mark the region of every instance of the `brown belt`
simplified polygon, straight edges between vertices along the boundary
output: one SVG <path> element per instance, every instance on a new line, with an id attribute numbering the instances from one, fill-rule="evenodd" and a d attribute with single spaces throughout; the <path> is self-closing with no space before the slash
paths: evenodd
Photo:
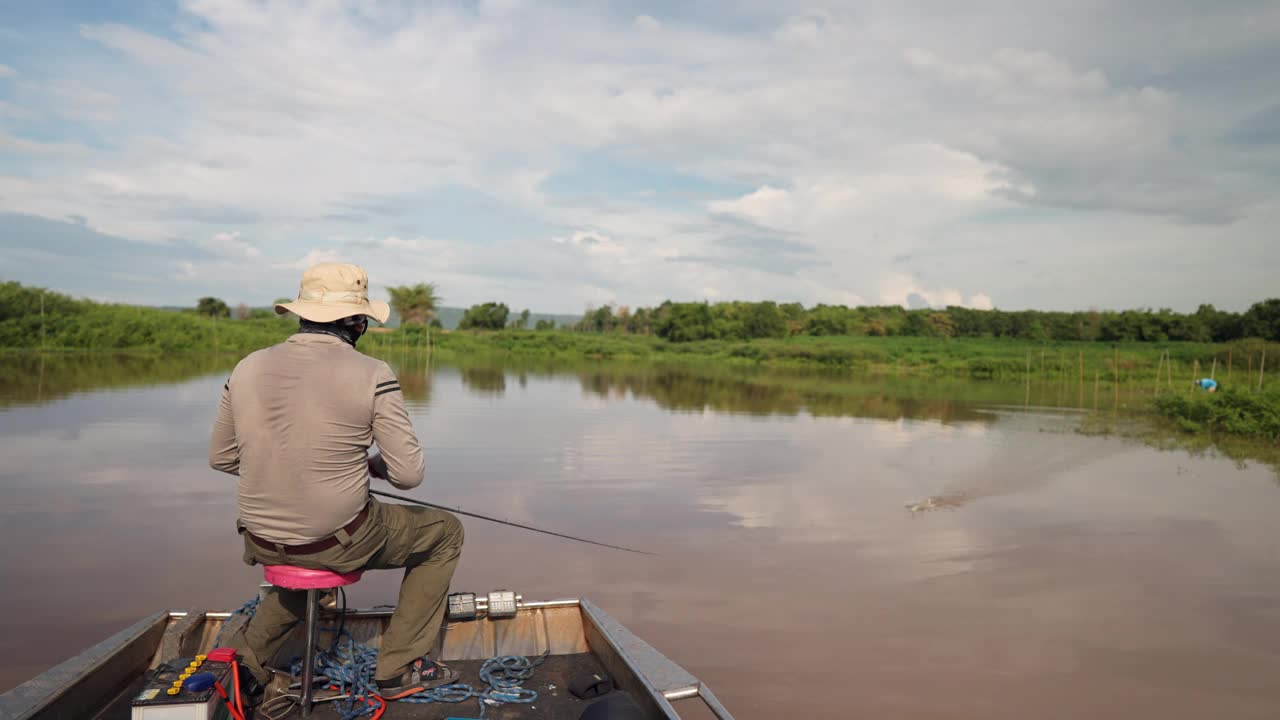
<path id="1" fill-rule="evenodd" d="M 258 546 L 268 550 L 280 550 L 289 555 L 301 555 L 317 553 L 331 548 L 341 544 L 337 537 L 337 533 L 329 537 L 301 545 L 283 545 L 260 538 L 245 530 L 245 534 Z M 369 511 L 367 504 L 352 520 L 341 529 L 349 536 L 354 534 L 363 524 L 367 518 Z"/>

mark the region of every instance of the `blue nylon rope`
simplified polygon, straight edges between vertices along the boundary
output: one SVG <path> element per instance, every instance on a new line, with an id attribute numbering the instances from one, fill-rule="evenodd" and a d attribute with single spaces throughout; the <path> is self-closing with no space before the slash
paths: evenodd
<path id="1" fill-rule="evenodd" d="M 317 650 L 314 661 L 316 675 L 326 678 L 347 697 L 333 702 L 342 720 L 354 720 L 375 711 L 376 703 L 364 701 L 379 694 L 373 679 L 377 660 L 377 650 L 356 641 L 345 628 L 336 636 L 328 651 Z M 532 659 L 522 656 L 501 656 L 488 659 L 481 665 L 480 676 L 486 687 L 479 690 L 465 683 L 457 683 L 427 690 L 395 701 L 407 703 L 460 703 L 475 698 L 479 704 L 479 717 L 483 719 L 487 703 L 503 704 L 532 703 L 539 697 L 536 691 L 522 687 L 522 683 L 532 676 L 534 669 L 544 661 L 548 652 Z M 291 663 L 291 672 L 296 676 L 301 674 L 301 657 Z M 322 628 L 329 632 L 335 632 L 337 628 Z"/>
<path id="2" fill-rule="evenodd" d="M 375 711 L 376 703 L 364 701 L 379 694 L 373 679 L 377 660 L 377 650 L 357 642 L 346 628 L 322 627 L 323 631 L 336 633 L 328 651 L 316 650 L 314 665 L 316 675 L 327 679 L 339 688 L 339 694 L 349 697 L 332 702 L 343 720 L 354 720 Z M 533 658 L 511 655 L 489 658 L 482 664 L 479 675 L 486 688 L 478 690 L 465 683 L 457 683 L 427 690 L 396 701 L 411 703 L 460 703 L 475 698 L 479 703 L 479 718 L 485 717 L 486 701 L 497 704 L 525 704 L 534 702 L 538 697 L 537 691 L 521 686 L 550 653 L 545 652 Z M 243 613 L 252 619 L 260 601 L 255 597 L 232 612 L 231 617 Z M 294 658 L 290 668 L 293 675 L 301 676 L 301 658 Z M 214 647 L 218 647 L 229 616 L 215 638 Z"/>

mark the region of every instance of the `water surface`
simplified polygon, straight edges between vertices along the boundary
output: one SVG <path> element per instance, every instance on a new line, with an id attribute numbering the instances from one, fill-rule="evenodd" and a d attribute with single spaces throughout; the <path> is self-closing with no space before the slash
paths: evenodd
<path id="1" fill-rule="evenodd" d="M 399 369 L 413 420 L 428 453 L 428 479 L 414 496 L 659 553 L 657 558 L 628 555 L 471 520 L 455 589 L 513 588 L 532 598 L 586 595 L 711 686 L 739 718 L 816 717 L 950 718 L 1274 718 L 1280 705 L 1280 530 L 1280 487 L 1271 468 L 1073 433 L 1080 405 L 1075 394 L 985 383 L 842 379 L 819 375 L 752 376 L 632 365 L 574 370 L 434 367 L 409 363 Z M 261 570 L 242 565 L 233 527 L 235 480 L 206 468 L 207 439 L 228 360 L 113 358 L 10 359 L 0 380 L 0 649 L 0 689 L 8 688 L 158 608 L 232 608 L 253 594 Z M 392 602 L 399 573 L 377 572 L 352 589 L 354 604 Z M 933 495 L 959 498 L 951 509 L 911 514 L 903 504 Z"/>

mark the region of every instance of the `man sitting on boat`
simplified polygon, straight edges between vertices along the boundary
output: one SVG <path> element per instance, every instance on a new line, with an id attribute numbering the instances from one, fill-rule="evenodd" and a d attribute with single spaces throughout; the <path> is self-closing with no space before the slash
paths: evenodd
<path id="1" fill-rule="evenodd" d="M 390 313 L 386 303 L 368 300 L 368 275 L 358 265 L 319 264 L 304 271 L 297 301 L 275 306 L 277 314 L 291 312 L 301 317 L 299 331 L 283 343 L 252 353 L 239 362 L 224 388 L 211 440 L 210 463 L 214 469 L 239 476 L 239 531 L 244 537 L 244 561 L 249 564 L 288 565 L 346 573 L 361 569 L 405 568 L 398 604 L 382 639 L 375 676 L 381 696 L 394 700 L 457 680 L 453 670 L 425 656 L 436 645 L 451 579 L 463 544 L 463 527 L 454 515 L 437 509 L 380 503 L 369 496 L 370 475 L 386 479 L 396 488 L 409 489 L 422 483 L 425 463 L 395 375 L 389 366 L 354 349 L 372 318 L 384 324 Z M 266 593 L 252 618 L 224 644 L 237 648 L 256 679 L 265 686 L 269 680 L 266 667 L 306 611 L 306 592 L 272 587 Z M 368 458 L 370 444 L 376 443 L 382 455 Z"/>

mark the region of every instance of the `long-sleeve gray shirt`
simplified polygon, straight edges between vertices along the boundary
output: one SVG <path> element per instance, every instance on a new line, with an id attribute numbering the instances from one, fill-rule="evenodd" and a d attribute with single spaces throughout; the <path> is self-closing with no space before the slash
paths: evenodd
<path id="1" fill-rule="evenodd" d="M 376 441 L 387 463 L 390 484 L 405 490 L 421 484 L 424 474 L 423 454 L 409 418 L 398 381 L 387 363 L 365 356 L 335 336 L 299 332 L 283 343 L 252 353 L 239 362 L 225 386 L 211 439 L 210 464 L 216 470 L 239 475 L 239 515 L 241 524 L 254 535 L 280 544 L 300 544 L 323 538 L 351 521 L 367 503 L 369 483 L 367 449 Z"/>

